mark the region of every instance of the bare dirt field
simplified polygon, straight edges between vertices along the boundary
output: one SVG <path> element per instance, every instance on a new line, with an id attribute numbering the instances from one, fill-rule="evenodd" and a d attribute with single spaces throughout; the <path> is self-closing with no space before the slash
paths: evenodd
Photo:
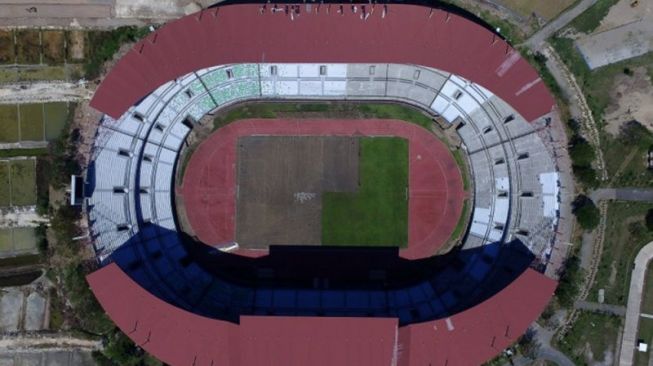
<path id="1" fill-rule="evenodd" d="M 236 239 L 240 246 L 244 248 L 260 249 L 272 244 L 290 244 L 317 245 L 321 243 L 321 200 L 322 192 L 356 192 L 358 187 L 359 139 L 349 137 L 252 136 L 238 139 L 238 187 Z"/>
<path id="2" fill-rule="evenodd" d="M 549 20 L 553 19 L 561 12 L 574 3 L 574 0 L 502 0 L 499 2 L 526 18 L 534 14 L 544 19 Z"/>
<path id="3" fill-rule="evenodd" d="M 634 0 L 621 0 L 611 8 L 606 16 L 602 20 L 599 26 L 594 32 L 601 32 L 620 26 L 646 18 L 653 21 L 653 2 L 640 0 L 637 6 L 633 7 L 630 5 Z"/>
<path id="4" fill-rule="evenodd" d="M 71 30 L 67 35 L 67 49 L 68 53 L 67 56 L 69 61 L 79 61 L 84 59 L 85 55 L 85 32 L 81 30 Z"/>
<path id="5" fill-rule="evenodd" d="M 606 124 L 606 130 L 613 135 L 617 135 L 621 126 L 627 121 L 636 120 L 653 132 L 653 85 L 645 67 L 640 67 L 633 70 L 632 76 L 621 74 L 616 77 L 610 95 L 612 101 L 606 110 L 605 116 Z"/>

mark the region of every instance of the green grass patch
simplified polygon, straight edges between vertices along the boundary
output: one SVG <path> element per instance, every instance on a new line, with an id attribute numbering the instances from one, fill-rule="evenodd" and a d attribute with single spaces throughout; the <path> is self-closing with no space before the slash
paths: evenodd
<path id="1" fill-rule="evenodd" d="M 44 106 L 45 139 L 49 141 L 55 140 L 61 136 L 62 132 L 66 125 L 69 115 L 68 103 L 62 102 L 57 102 L 53 103 L 45 103 Z"/>
<path id="2" fill-rule="evenodd" d="M 0 256 L 4 253 L 11 252 L 13 249 L 12 228 L 1 228 L 0 231 Z"/>
<path id="3" fill-rule="evenodd" d="M 649 263 L 645 276 L 645 278 L 641 308 L 641 312 L 648 314 L 653 314 L 653 263 Z"/>
<path id="4" fill-rule="evenodd" d="M 16 33 L 17 63 L 24 64 L 41 64 L 41 58 L 40 31 L 32 29 L 17 30 Z"/>
<path id="5" fill-rule="evenodd" d="M 18 112 L 16 105 L 0 105 L 0 143 L 9 143 L 16 142 L 20 139 L 19 135 Z"/>
<path id="6" fill-rule="evenodd" d="M 333 192 L 324 193 L 322 199 L 322 244 L 327 245 L 407 246 L 407 229 L 408 207 L 407 195 L 408 179 L 408 140 L 397 138 L 375 137 L 373 138 L 360 138 L 360 151 L 359 174 L 360 184 L 359 191 L 355 193 Z"/>
<path id="7" fill-rule="evenodd" d="M 37 246 L 37 240 L 36 229 L 32 227 L 24 227 L 20 228 L 13 228 L 13 234 L 14 250 L 19 251 L 32 251 L 36 250 Z"/>
<path id="8" fill-rule="evenodd" d="M 0 149 L 0 158 L 7 158 L 23 156 L 29 157 L 36 156 L 44 156 L 48 154 L 48 148 L 29 148 L 27 149 Z"/>
<path id="9" fill-rule="evenodd" d="M 576 365 L 587 365 L 605 361 L 606 353 L 611 352 L 615 354 L 614 350 L 621 321 L 619 317 L 604 314 L 582 311 L 576 321 L 563 339 L 559 342 L 558 346 L 560 350 L 569 356 Z M 593 355 L 593 360 L 586 360 L 586 346 L 589 346 Z"/>
<path id="10" fill-rule="evenodd" d="M 36 265 L 40 264 L 42 257 L 38 254 L 25 255 L 21 256 L 4 258 L 0 258 L 0 268 L 10 268 L 15 267 Z"/>
<path id="11" fill-rule="evenodd" d="M 51 80 L 68 80 L 66 69 L 64 66 L 38 66 L 34 67 L 22 67 L 17 69 L 17 75 L 18 81 L 28 81 Z"/>
<path id="12" fill-rule="evenodd" d="M 647 156 L 649 149 L 653 149 L 653 134 L 640 124 L 631 122 L 623 125 L 619 136 L 615 138 L 610 135 L 606 134 L 602 137 L 602 147 L 604 151 L 604 157 L 609 177 L 611 177 L 611 186 L 624 187 L 651 187 L 653 184 L 653 171 L 647 168 Z"/>
<path id="13" fill-rule="evenodd" d="M 653 319 L 641 317 L 639 319 L 639 326 L 637 339 L 641 340 L 649 345 L 647 352 L 642 352 L 636 351 L 634 358 L 634 365 L 639 366 L 649 366 L 649 359 L 651 356 L 651 346 L 653 343 Z"/>
<path id="14" fill-rule="evenodd" d="M 578 31 L 586 33 L 591 33 L 599 26 L 601 21 L 608 13 L 610 8 L 618 2 L 618 0 L 598 0 L 595 4 L 590 7 L 573 20 L 570 25 Z"/>
<path id="15" fill-rule="evenodd" d="M 644 217 L 648 209 L 653 208 L 653 204 L 636 202 L 613 202 L 609 204 L 603 250 L 594 285 L 591 290 L 589 300 L 597 301 L 598 289 L 605 289 L 605 302 L 611 304 L 626 305 L 632 267 L 636 256 L 640 249 L 653 239 L 653 232 L 647 230 L 644 224 Z"/>
<path id="16" fill-rule="evenodd" d="M 454 239 L 459 238 L 464 232 L 467 226 L 466 224 L 470 209 L 469 200 L 464 200 L 463 205 L 462 211 L 457 223 L 452 233 L 451 238 Z"/>
<path id="17" fill-rule="evenodd" d="M 13 64 L 15 61 L 15 56 L 14 35 L 12 30 L 0 30 L 0 64 Z"/>
<path id="18" fill-rule="evenodd" d="M 19 104 L 20 125 L 21 137 L 21 141 L 44 141 L 43 112 L 43 104 L 39 103 L 37 104 Z"/>
<path id="19" fill-rule="evenodd" d="M 87 38 L 85 43 L 87 54 L 85 68 L 85 73 L 88 79 L 93 79 L 99 76 L 101 70 L 102 64 L 112 58 L 123 44 L 136 41 L 144 37 L 149 33 L 149 29 L 145 27 L 140 28 L 131 26 L 122 27 L 108 31 L 92 30 L 87 32 Z"/>
<path id="20" fill-rule="evenodd" d="M 466 192 L 470 187 L 470 183 L 469 178 L 465 172 L 467 172 L 467 165 L 465 157 L 463 152 L 459 149 L 452 151 L 452 154 L 460 170 L 463 183 L 463 188 Z"/>
<path id="21" fill-rule="evenodd" d="M 5 161 L 0 161 L 0 207 L 11 206 L 11 197 L 10 174 L 10 170 L 9 163 Z"/>
<path id="22" fill-rule="evenodd" d="M 25 160 L 12 160 L 10 164 L 11 176 L 11 195 L 12 205 L 18 206 L 27 205 L 35 205 L 37 200 L 36 183 L 36 174 L 35 159 L 27 159 Z"/>

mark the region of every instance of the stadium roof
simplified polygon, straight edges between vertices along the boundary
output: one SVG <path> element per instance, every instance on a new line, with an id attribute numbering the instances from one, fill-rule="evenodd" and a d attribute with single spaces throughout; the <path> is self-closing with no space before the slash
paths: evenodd
<path id="1" fill-rule="evenodd" d="M 190 72 L 215 65 L 250 62 L 279 63 L 287 62 L 300 63 L 393 63 L 422 65 L 457 74 L 490 90 L 512 106 L 529 121 L 549 113 L 556 104 L 535 70 L 506 42 L 480 25 L 462 17 L 445 11 L 416 5 L 389 5 L 386 16 L 381 17 L 382 5 L 377 5 L 375 14 L 364 21 L 346 5 L 343 14 L 336 14 L 338 4 L 323 5 L 319 12 L 302 13 L 291 21 L 283 12 L 272 13 L 268 10 L 261 14 L 259 4 L 223 6 L 205 10 L 169 23 L 151 34 L 135 46 L 116 64 L 97 90 L 90 105 L 116 119 L 133 105 L 160 85 Z"/>
<path id="2" fill-rule="evenodd" d="M 163 361 L 173 365 L 344 365 L 479 365 L 514 342 L 541 313 L 554 291 L 556 282 L 531 269 L 528 270 L 495 296 L 468 310 L 448 318 L 398 328 L 398 320 L 385 318 L 338 318 L 242 316 L 239 325 L 199 316 L 170 305 L 146 291 L 115 264 L 111 264 L 89 275 L 88 280 L 95 295 L 113 321 L 140 346 Z"/>

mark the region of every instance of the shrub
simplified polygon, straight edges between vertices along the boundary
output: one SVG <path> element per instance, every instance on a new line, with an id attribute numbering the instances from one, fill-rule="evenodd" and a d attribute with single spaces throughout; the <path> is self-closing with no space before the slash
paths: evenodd
<path id="1" fill-rule="evenodd" d="M 649 231 L 653 231 L 653 209 L 649 209 L 645 217 L 645 222 L 646 226 Z"/>

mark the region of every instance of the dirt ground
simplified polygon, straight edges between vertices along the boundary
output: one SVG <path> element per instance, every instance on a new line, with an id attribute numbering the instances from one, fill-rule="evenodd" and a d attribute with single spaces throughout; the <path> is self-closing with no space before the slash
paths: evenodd
<path id="1" fill-rule="evenodd" d="M 264 248 L 272 244 L 288 244 L 317 245 L 321 243 L 321 192 L 357 192 L 358 186 L 359 138 L 341 137 L 311 137 L 291 136 L 283 137 L 261 136 L 251 136 L 239 139 L 238 154 L 238 188 L 236 234 L 236 241 L 244 248 Z"/>
<path id="2" fill-rule="evenodd" d="M 653 86 L 651 80 L 644 67 L 633 69 L 633 76 L 621 74 L 616 77 L 610 94 L 612 102 L 608 107 L 605 114 L 606 126 L 606 130 L 614 136 L 618 134 L 620 128 L 624 123 L 632 120 L 636 120 L 653 132 Z"/>
<path id="3" fill-rule="evenodd" d="M 561 12 L 574 3 L 574 0 L 501 0 L 499 2 L 517 12 L 525 18 L 529 17 L 534 14 L 546 20 L 550 20 L 556 17 Z"/>
<path id="4" fill-rule="evenodd" d="M 83 60 L 85 55 L 85 35 L 84 31 L 80 30 L 73 30 L 68 33 L 67 45 L 68 53 L 68 60 L 72 61 L 76 61 Z"/>
<path id="5" fill-rule="evenodd" d="M 644 0 L 639 0 L 639 4 L 634 7 L 629 6 L 634 0 L 621 0 L 611 8 L 595 32 L 601 32 L 607 30 L 645 18 L 649 19 L 653 21 L 653 2 Z"/>
<path id="6" fill-rule="evenodd" d="M 64 32 L 60 30 L 45 30 L 42 32 L 43 46 L 43 56 L 46 62 L 53 64 L 58 64 L 64 62 Z"/>

